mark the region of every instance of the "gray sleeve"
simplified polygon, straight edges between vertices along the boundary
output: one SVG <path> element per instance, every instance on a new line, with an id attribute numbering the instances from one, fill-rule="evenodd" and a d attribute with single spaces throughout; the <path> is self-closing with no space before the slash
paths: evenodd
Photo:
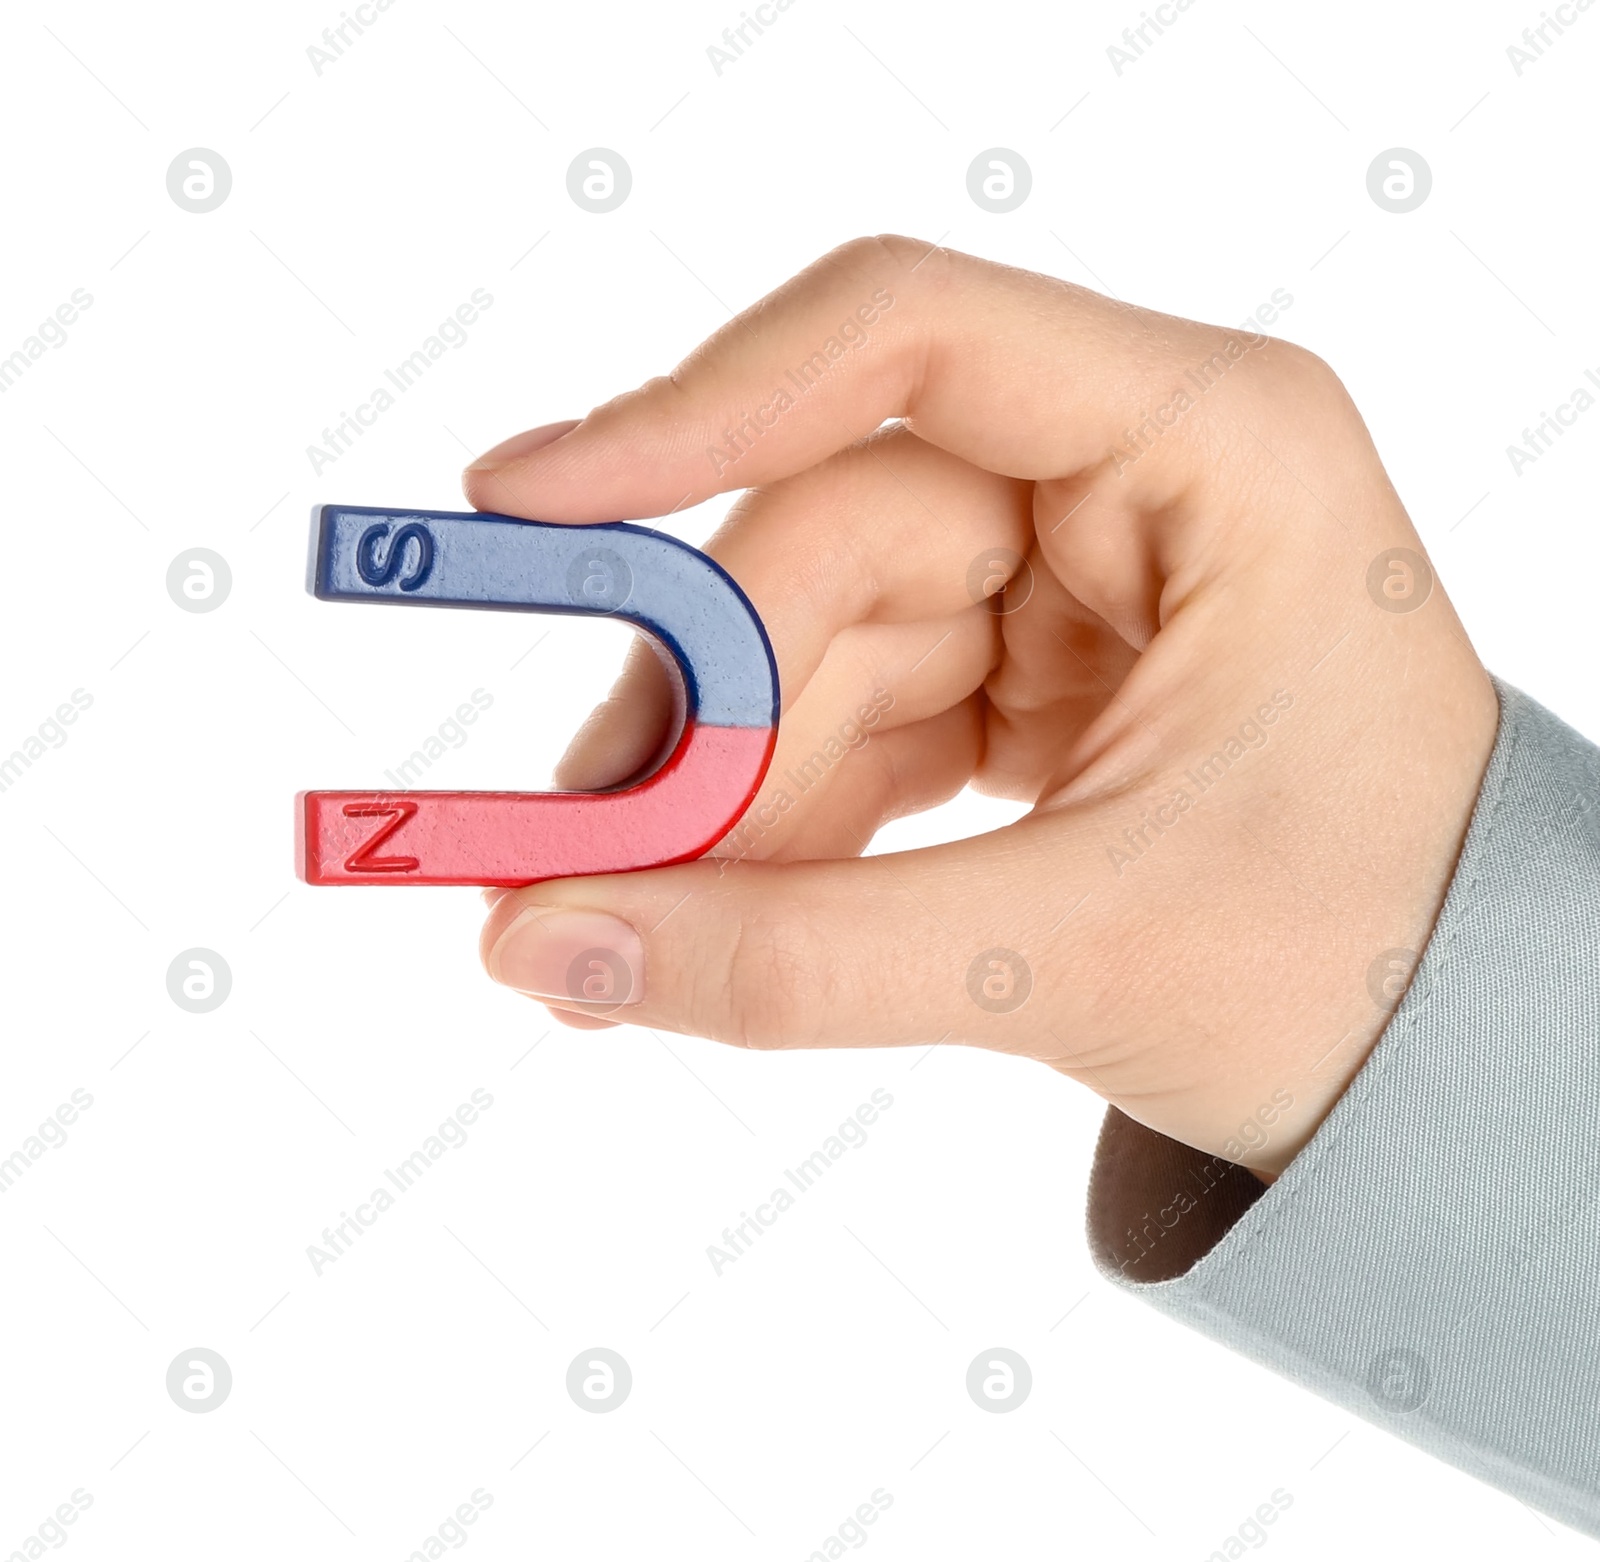
<path id="1" fill-rule="evenodd" d="M 1526 696 L 1501 683 L 1498 737 L 1444 909 L 1411 983 L 1374 1052 L 1314 1137 L 1269 1189 L 1243 1170 L 1166 1138 L 1111 1108 L 1103 1125 L 1089 1191 L 1088 1232 L 1096 1263 L 1108 1278 L 1193 1327 L 1581 1531 L 1600 1539 L 1600 751 Z"/>

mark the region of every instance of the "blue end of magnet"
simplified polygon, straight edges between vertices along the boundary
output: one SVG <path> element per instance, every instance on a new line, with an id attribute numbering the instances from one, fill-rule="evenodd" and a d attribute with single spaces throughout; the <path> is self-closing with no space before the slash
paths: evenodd
<path id="1" fill-rule="evenodd" d="M 318 510 L 307 586 L 320 600 L 385 601 L 442 607 L 619 617 L 658 639 L 672 654 L 682 670 L 689 713 L 697 722 L 717 726 L 775 728 L 780 710 L 777 670 L 766 633 L 751 603 L 731 576 L 705 554 L 663 533 L 625 523 L 581 526 L 529 521 L 489 513 L 421 511 L 327 505 Z"/>

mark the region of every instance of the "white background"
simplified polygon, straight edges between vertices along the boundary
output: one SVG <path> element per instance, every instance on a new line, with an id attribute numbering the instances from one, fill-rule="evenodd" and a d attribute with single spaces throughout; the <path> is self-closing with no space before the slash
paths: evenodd
<path id="1" fill-rule="evenodd" d="M 1576 1536 L 1113 1293 L 1092 1274 L 1080 1222 L 1098 1101 L 1040 1066 L 952 1049 L 757 1056 L 640 1030 L 570 1033 L 480 975 L 475 891 L 330 892 L 292 878 L 292 794 L 303 786 L 373 786 L 477 688 L 494 703 L 428 786 L 539 786 L 624 647 L 622 627 L 482 614 L 390 614 L 316 603 L 303 590 L 307 508 L 317 501 L 459 508 L 458 466 L 511 431 L 583 411 L 671 365 L 739 308 L 842 239 L 888 229 L 1045 271 L 1168 311 L 1232 324 L 1282 287 L 1294 300 L 1274 329 L 1327 356 L 1345 377 L 1486 663 L 1590 734 L 1600 734 L 1593 647 L 1595 411 L 1518 477 L 1505 448 L 1597 368 L 1592 118 L 1600 10 L 1518 77 L 1505 55 L 1538 6 L 1288 7 L 1200 0 L 1120 77 L 1106 56 L 1138 4 L 985 5 L 941 18 L 925 6 L 800 0 L 720 77 L 706 57 L 739 4 L 537 7 L 399 0 L 319 77 L 306 54 L 341 8 L 312 5 L 9 6 L 0 25 L 5 234 L 0 357 L 80 287 L 94 304 L 0 400 L 6 566 L 0 752 L 10 752 L 79 687 L 93 706 L 0 800 L 6 914 L 0 1157 L 80 1087 L 94 1105 L 0 1200 L 0 1555 L 82 1486 L 95 1501 L 65 1535 L 74 1557 L 406 1557 L 477 1487 L 494 1497 L 466 1541 L 473 1556 L 805 1558 L 880 1486 L 894 1497 L 865 1542 L 874 1557 L 1206 1557 L 1279 1487 L 1294 1497 L 1268 1541 L 1279 1556 L 1579 1555 Z M 704 1249 L 880 1086 L 895 1099 L 864 1145 L 719 1279 Z M 305 1250 L 479 1086 L 495 1098 L 467 1140 L 320 1278 Z M 319 478 L 305 452 L 478 287 L 494 298 L 467 340 Z M 995 1344 L 1022 1352 L 1036 1381 L 1021 1409 L 985 1415 L 964 1392 L 968 1361 Z M 633 1395 L 611 1415 L 581 1413 L 563 1387 L 568 1362 L 598 1344 L 632 1363 Z M 222 1353 L 235 1386 L 213 1414 L 182 1414 L 164 1391 L 167 1363 L 193 1345 Z M 167 964 L 191 945 L 223 953 L 234 987 L 220 1009 L 191 1016 L 167 997 Z M 215 613 L 180 613 L 165 592 L 169 562 L 199 545 L 229 561 L 233 592 Z M 567 164 L 593 145 L 621 152 L 635 182 L 620 210 L 594 216 L 567 196 Z M 1422 153 L 1435 184 L 1421 209 L 1395 216 L 1368 198 L 1367 165 L 1395 145 Z M 171 159 L 197 145 L 227 159 L 233 192 L 210 214 L 179 210 L 164 185 Z M 968 199 L 967 165 L 995 145 L 1028 160 L 1032 197 L 1002 217 Z M 1005 813 L 970 797 L 883 836 L 898 845 L 987 828 Z M 691 541 L 713 528 L 717 504 L 666 523 Z"/>

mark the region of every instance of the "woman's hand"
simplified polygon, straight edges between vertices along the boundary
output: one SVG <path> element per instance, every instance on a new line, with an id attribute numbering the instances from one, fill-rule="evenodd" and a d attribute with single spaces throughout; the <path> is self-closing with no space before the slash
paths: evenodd
<path id="1" fill-rule="evenodd" d="M 845 244 L 733 320 L 673 371 L 569 424 L 513 438 L 467 469 L 465 491 L 478 508 L 568 524 L 662 516 L 729 489 L 747 489 L 708 549 L 741 584 L 768 625 L 785 696 L 777 753 L 756 804 L 711 858 L 667 869 L 544 883 L 496 897 L 482 939 L 489 973 L 581 1025 L 600 1014 L 758 1048 L 960 1042 L 1036 1058 L 1081 1081 L 1149 1127 L 1272 1176 L 1301 1148 L 1375 1045 L 1438 914 L 1494 737 L 1498 702 L 1354 407 L 1328 365 L 1292 344 L 1145 311 L 1048 278 L 893 236 Z M 604 786 L 636 770 L 658 747 L 671 707 L 656 657 L 638 645 L 616 688 L 579 735 L 558 780 L 567 787 Z M 860 858 L 881 824 L 948 799 L 965 785 L 1033 805 L 1017 824 L 938 848 Z M 620 981 L 609 1003 L 585 1001 L 586 959 L 598 948 Z"/>

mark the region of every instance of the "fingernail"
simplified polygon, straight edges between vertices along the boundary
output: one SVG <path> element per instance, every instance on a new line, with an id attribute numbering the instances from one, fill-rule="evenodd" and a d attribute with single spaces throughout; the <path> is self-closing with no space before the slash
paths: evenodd
<path id="1" fill-rule="evenodd" d="M 468 465 L 467 471 L 485 471 L 497 469 L 553 443 L 576 428 L 582 419 L 573 419 L 546 425 L 517 434 L 493 447 Z"/>
<path id="2" fill-rule="evenodd" d="M 585 910 L 527 908 L 521 911 L 493 945 L 487 960 L 489 974 L 497 982 L 535 997 L 613 1008 L 640 1003 L 643 999 L 644 953 L 641 938 L 631 925 L 608 914 Z"/>

